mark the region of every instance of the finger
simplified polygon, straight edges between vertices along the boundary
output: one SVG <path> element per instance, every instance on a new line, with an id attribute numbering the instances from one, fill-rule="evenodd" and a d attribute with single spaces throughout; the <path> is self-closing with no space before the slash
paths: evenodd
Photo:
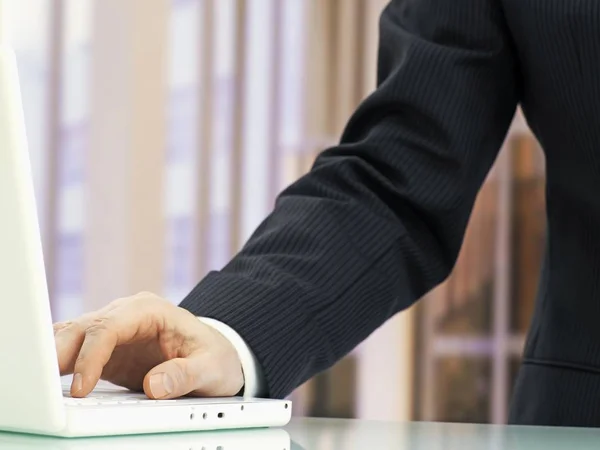
<path id="1" fill-rule="evenodd" d="M 53 328 L 57 357 L 61 376 L 73 374 L 74 365 L 85 336 L 85 332 L 86 324 L 91 322 L 98 313 L 88 313 L 73 321 L 61 322 L 53 324 Z"/>
<path id="2" fill-rule="evenodd" d="M 55 327 L 55 344 L 59 368 L 61 376 L 72 374 L 77 356 L 78 355 L 85 336 L 83 327 L 77 323 L 68 323 Z"/>
<path id="3" fill-rule="evenodd" d="M 156 312 L 151 303 L 136 300 L 133 296 L 129 301 L 116 302 L 99 312 L 88 321 L 84 332 L 85 336 L 73 368 L 74 376 L 70 394 L 75 397 L 85 397 L 94 389 L 101 377 L 104 368 L 109 361 L 116 347 L 152 336 L 156 334 Z"/>
<path id="4" fill-rule="evenodd" d="M 218 366 L 205 352 L 196 352 L 185 358 L 172 359 L 157 366 L 147 373 L 144 379 L 143 386 L 144 391 L 149 398 L 156 399 L 171 399 L 181 397 L 190 394 L 206 396 L 218 396 Z"/>
<path id="5" fill-rule="evenodd" d="M 85 397 L 94 389 L 101 377 L 103 369 L 110 359 L 115 348 L 119 342 L 119 335 L 118 330 L 121 325 L 118 320 L 110 318 L 96 320 L 86 328 L 84 338 L 78 355 L 74 364 L 74 376 L 71 388 L 71 395 L 75 397 Z"/>

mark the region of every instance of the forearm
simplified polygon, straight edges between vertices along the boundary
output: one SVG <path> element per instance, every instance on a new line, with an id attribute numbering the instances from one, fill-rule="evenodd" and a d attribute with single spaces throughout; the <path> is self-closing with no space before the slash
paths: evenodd
<path id="1" fill-rule="evenodd" d="M 264 371 L 267 393 L 273 397 L 282 397 L 315 374 L 331 366 L 399 310 L 405 309 L 446 278 L 454 265 L 477 192 L 497 154 L 516 107 L 517 89 L 514 74 L 515 65 L 502 20 L 502 14 L 495 0 L 460 0 L 451 4 L 443 0 L 426 0 L 418 2 L 393 1 L 383 15 L 378 90 L 356 110 L 339 144 L 321 154 L 312 170 L 280 195 L 275 209 L 236 257 L 223 270 L 208 275 L 181 305 L 199 315 L 216 318 L 236 330 L 253 350 Z"/>

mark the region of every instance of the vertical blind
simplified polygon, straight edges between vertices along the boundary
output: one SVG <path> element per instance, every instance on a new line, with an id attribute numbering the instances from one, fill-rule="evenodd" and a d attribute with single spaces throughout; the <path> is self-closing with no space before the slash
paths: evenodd
<path id="1" fill-rule="evenodd" d="M 163 206 L 166 223 L 166 247 L 163 294 L 177 303 L 207 271 L 221 268 L 251 234 L 272 207 L 278 191 L 309 169 L 317 153 L 335 142 L 345 120 L 363 95 L 363 73 L 359 68 L 365 49 L 361 15 L 369 1 L 354 1 L 350 3 L 291 0 L 170 0 L 168 58 L 165 62 L 168 97 L 164 114 L 166 124 L 164 198 Z M 86 171 L 95 169 L 86 165 L 90 143 L 90 90 L 94 52 L 94 0 L 38 0 L 46 6 L 33 48 L 37 53 L 37 68 L 29 67 L 31 56 L 24 46 L 19 52 L 25 92 L 39 92 L 26 106 L 40 205 L 54 314 L 58 317 L 74 316 L 83 312 L 86 211 Z M 13 15 L 23 17 L 23 10 Z"/>

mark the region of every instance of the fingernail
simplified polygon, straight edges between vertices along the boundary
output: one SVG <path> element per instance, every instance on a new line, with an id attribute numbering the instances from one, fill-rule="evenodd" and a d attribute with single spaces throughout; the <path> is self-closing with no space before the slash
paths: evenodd
<path id="1" fill-rule="evenodd" d="M 82 376 L 80 373 L 79 373 L 74 374 L 71 390 L 72 395 L 74 395 L 81 391 L 83 389 L 82 380 Z"/>
<path id="2" fill-rule="evenodd" d="M 173 381 L 171 377 L 165 373 L 158 373 L 160 374 L 155 374 L 150 377 L 150 390 L 153 397 L 159 399 L 165 397 L 173 392 L 174 388 Z"/>

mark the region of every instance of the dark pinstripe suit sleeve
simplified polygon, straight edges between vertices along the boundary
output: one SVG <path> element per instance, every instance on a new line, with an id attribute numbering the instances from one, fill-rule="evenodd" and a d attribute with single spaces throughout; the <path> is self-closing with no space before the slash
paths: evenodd
<path id="1" fill-rule="evenodd" d="M 475 197 L 503 141 L 517 104 L 516 67 L 501 10 L 494 0 L 396 0 L 382 14 L 377 90 L 363 102 L 349 121 L 339 145 L 323 151 L 311 171 L 280 194 L 275 209 L 240 252 L 223 270 L 209 274 L 180 305 L 197 315 L 213 317 L 233 327 L 247 342 L 262 365 L 270 397 L 280 398 L 317 373 L 331 366 L 397 312 L 405 309 L 446 278 L 455 263 Z"/>

